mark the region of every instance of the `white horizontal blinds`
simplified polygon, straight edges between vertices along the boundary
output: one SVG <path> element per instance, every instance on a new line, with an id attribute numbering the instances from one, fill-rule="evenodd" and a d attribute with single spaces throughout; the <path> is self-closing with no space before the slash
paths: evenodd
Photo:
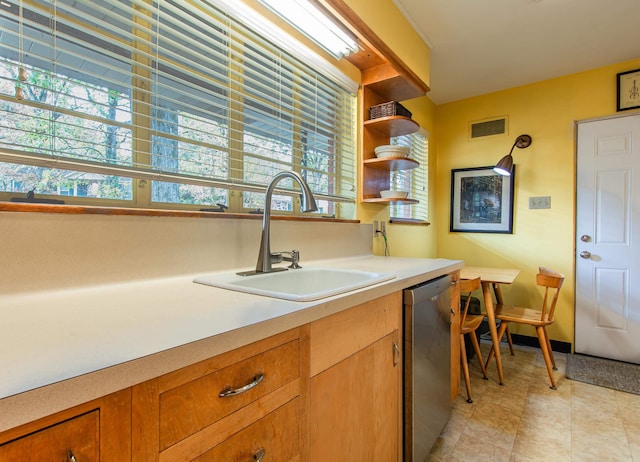
<path id="1" fill-rule="evenodd" d="M 0 166 L 0 190 L 5 191 L 22 191 L 35 189 L 38 194 L 67 194 L 71 191 L 102 198 L 131 199 L 131 179 L 100 175 L 100 164 L 133 166 L 131 130 L 130 59 L 127 50 L 119 45 L 131 34 L 101 19 L 90 26 L 78 23 L 70 5 L 60 2 L 25 1 L 17 2 L 3 1 L 0 5 L 0 128 L 2 132 L 0 139 L 0 160 L 6 160 Z M 85 164 L 96 168 L 84 170 Z"/>
<path id="2" fill-rule="evenodd" d="M 260 192 L 277 170 L 299 170 L 327 205 L 323 212 L 332 213 L 336 202 L 354 200 L 354 96 L 232 20 L 208 1 L 160 0 L 46 1 L 26 1 L 20 16 L 18 6 L 2 10 L 2 111 L 15 120 L 2 126 L 11 136 L 0 139 L 0 160 L 11 161 L 15 171 L 26 167 L 40 169 L 42 178 L 59 169 L 96 174 L 95 185 L 112 199 L 132 198 L 132 177 L 151 180 L 151 203 L 222 204 L 233 206 L 230 189 Z M 20 65 L 29 68 L 28 97 L 21 101 L 16 100 L 13 88 Z M 245 191 L 241 206 L 254 209 L 260 198 Z M 37 78 L 44 79 L 48 101 L 35 92 Z M 281 208 L 291 210 L 294 202 L 285 194 Z M 36 115 L 40 126 L 26 123 Z M 29 50 L 20 56 L 16 49 Z"/>
<path id="3" fill-rule="evenodd" d="M 395 171 L 391 173 L 391 181 L 392 189 L 405 191 L 409 191 L 409 198 L 420 201 L 416 204 L 411 204 L 393 203 L 390 207 L 390 217 L 392 221 L 395 219 L 399 221 L 403 220 L 421 222 L 428 220 L 428 138 L 426 132 L 422 130 L 420 132 L 408 135 L 392 138 L 391 143 L 410 147 L 410 152 L 409 157 L 419 162 L 420 166 L 410 170 Z"/>
<path id="4" fill-rule="evenodd" d="M 321 200 L 335 195 L 354 202 L 355 165 L 355 95 L 344 90 L 327 78 L 302 66 L 299 62 L 247 29 L 239 28 L 243 42 L 242 93 L 233 95 L 233 99 L 242 101 L 244 128 L 242 135 L 243 162 L 242 177 L 244 182 L 264 184 L 279 171 L 292 169 L 300 171 L 320 200 L 319 205 L 320 213 L 334 214 L 336 210 L 333 201 Z M 263 194 L 246 193 L 242 205 L 246 208 L 258 208 L 263 206 Z M 290 210 L 292 206 L 290 198 L 274 196 L 273 209 Z M 292 184 L 285 182 L 281 183 L 286 187 Z"/>
<path id="5" fill-rule="evenodd" d="M 209 205 L 217 203 L 228 205 L 228 190 L 225 186 L 232 183 L 230 172 L 230 146 L 229 119 L 234 116 L 229 112 L 230 66 L 230 29 L 223 19 L 214 17 L 187 1 L 161 1 L 139 7 L 147 15 L 148 29 L 141 28 L 141 33 L 149 36 L 150 42 L 142 41 L 143 52 L 139 53 L 140 59 L 151 64 L 145 83 L 151 89 L 150 108 L 140 104 L 141 126 L 145 125 L 145 115 L 151 117 L 151 165 L 154 170 L 180 173 L 221 180 L 219 187 L 209 187 L 186 183 L 153 181 L 151 199 L 155 203 L 195 203 Z"/>

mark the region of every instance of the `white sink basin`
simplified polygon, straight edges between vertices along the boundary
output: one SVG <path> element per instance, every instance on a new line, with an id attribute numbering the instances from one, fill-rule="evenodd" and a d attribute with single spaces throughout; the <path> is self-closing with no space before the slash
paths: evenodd
<path id="1" fill-rule="evenodd" d="M 281 299 L 296 301 L 310 301 L 325 298 L 372 285 L 395 278 L 391 273 L 370 272 L 357 270 L 326 268 L 303 268 L 299 269 L 248 276 L 240 276 L 235 274 L 223 273 L 194 278 L 194 282 L 220 288 Z"/>

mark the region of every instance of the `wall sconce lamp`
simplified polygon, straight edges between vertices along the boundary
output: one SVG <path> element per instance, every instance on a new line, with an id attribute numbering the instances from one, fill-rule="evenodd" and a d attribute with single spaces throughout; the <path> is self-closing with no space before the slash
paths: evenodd
<path id="1" fill-rule="evenodd" d="M 515 147 L 522 149 L 529 147 L 532 141 L 531 136 L 524 134 L 517 137 L 508 155 L 505 156 L 495 165 L 494 170 L 498 174 L 506 176 L 510 176 L 513 168 L 513 160 L 512 153 Z"/>
<path id="2" fill-rule="evenodd" d="M 337 59 L 359 50 L 357 39 L 322 8 L 311 0 L 258 0 L 287 22 L 327 51 Z"/>

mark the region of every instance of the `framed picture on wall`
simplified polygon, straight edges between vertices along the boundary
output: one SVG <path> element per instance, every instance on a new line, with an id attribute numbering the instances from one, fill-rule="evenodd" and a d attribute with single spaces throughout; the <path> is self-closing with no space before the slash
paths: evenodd
<path id="1" fill-rule="evenodd" d="M 621 111 L 640 108 L 640 69 L 619 73 L 617 75 L 617 111 Z"/>
<path id="2" fill-rule="evenodd" d="M 492 166 L 458 169 L 452 170 L 451 179 L 451 199 L 450 232 L 504 233 L 512 234 L 513 212 L 513 202 L 515 171 L 515 164 L 511 176 L 505 176 L 495 173 Z"/>

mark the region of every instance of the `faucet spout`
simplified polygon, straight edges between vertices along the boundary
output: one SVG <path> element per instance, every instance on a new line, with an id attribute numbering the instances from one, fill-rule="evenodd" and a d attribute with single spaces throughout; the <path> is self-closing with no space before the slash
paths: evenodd
<path id="1" fill-rule="evenodd" d="M 256 273 L 266 273 L 275 271 L 286 270 L 286 268 L 272 268 L 272 262 L 270 244 L 270 226 L 271 204 L 273 192 L 277 184 L 284 178 L 290 178 L 297 182 L 302 191 L 301 209 L 305 212 L 317 211 L 317 206 L 312 192 L 307 183 L 299 173 L 292 171 L 283 171 L 276 174 L 268 185 L 266 192 L 262 228 L 260 249 L 256 266 Z"/>

